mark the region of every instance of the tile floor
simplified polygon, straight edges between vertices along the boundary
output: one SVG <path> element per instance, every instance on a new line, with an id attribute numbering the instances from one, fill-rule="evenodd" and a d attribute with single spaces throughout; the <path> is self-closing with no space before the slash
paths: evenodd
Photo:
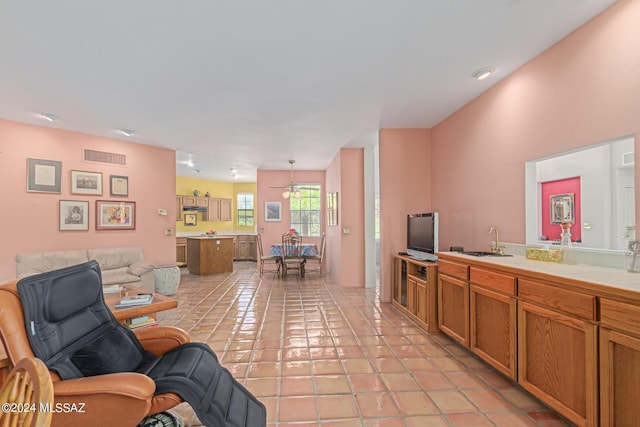
<path id="1" fill-rule="evenodd" d="M 375 289 L 341 288 L 312 273 L 300 281 L 295 277 L 279 278 L 270 272 L 259 278 L 254 262 L 237 262 L 233 273 L 205 276 L 183 275 L 178 292 L 173 296 L 180 301 L 178 308 L 158 315 L 162 324 L 176 325 L 188 331 L 194 341 L 208 342 L 233 375 L 266 405 L 269 427 L 344 427 L 481 426 L 565 426 L 570 425 L 444 335 L 428 334 L 407 319 L 389 304 L 379 302 Z M 176 408 L 186 427 L 201 426 L 187 403 Z"/>

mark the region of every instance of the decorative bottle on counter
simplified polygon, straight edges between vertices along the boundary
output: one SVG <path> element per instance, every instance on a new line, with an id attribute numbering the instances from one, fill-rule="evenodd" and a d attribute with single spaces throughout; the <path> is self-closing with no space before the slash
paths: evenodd
<path id="1" fill-rule="evenodd" d="M 562 264 L 577 264 L 573 250 L 571 236 L 570 228 L 572 224 L 569 221 L 561 223 L 562 230 L 561 235 L 560 247 L 562 255 Z"/>
<path id="2" fill-rule="evenodd" d="M 630 240 L 628 245 L 628 249 L 625 253 L 625 260 L 627 271 L 636 273 L 640 272 L 640 240 Z"/>

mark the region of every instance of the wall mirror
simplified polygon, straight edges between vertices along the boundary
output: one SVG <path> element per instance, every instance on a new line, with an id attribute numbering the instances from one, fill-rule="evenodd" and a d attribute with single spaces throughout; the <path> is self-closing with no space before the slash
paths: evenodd
<path id="1" fill-rule="evenodd" d="M 577 247 L 623 251 L 627 248 L 629 238 L 637 237 L 635 219 L 635 187 L 634 150 L 635 141 L 633 136 L 627 136 L 569 152 L 530 161 L 525 163 L 526 231 L 526 244 L 549 244 L 557 240 L 561 227 L 553 222 L 557 216 L 568 215 L 570 208 L 575 220 L 571 234 L 579 236 L 576 242 Z M 543 194 L 545 185 L 564 184 L 572 181 L 576 192 L 561 191 L 554 194 Z"/>

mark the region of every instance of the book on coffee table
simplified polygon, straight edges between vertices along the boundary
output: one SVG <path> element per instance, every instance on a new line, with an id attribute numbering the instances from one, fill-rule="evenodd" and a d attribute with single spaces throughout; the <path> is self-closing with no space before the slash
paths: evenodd
<path id="1" fill-rule="evenodd" d="M 153 300 L 153 294 L 137 294 L 139 295 L 134 295 L 122 297 L 119 302 L 115 304 L 115 308 L 125 308 L 135 306 L 146 305 L 150 304 Z"/>

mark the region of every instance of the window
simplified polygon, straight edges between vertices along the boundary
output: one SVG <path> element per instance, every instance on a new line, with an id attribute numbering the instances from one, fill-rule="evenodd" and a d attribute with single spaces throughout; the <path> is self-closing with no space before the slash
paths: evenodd
<path id="1" fill-rule="evenodd" d="M 237 218 L 238 222 L 237 225 L 240 227 L 252 227 L 254 224 L 254 195 L 250 193 L 237 193 Z"/>
<path id="2" fill-rule="evenodd" d="M 299 188 L 301 193 L 300 198 L 291 197 L 290 202 L 290 227 L 296 229 L 301 236 L 308 237 L 319 237 L 321 233 L 321 186 L 318 184 L 302 184 Z"/>

